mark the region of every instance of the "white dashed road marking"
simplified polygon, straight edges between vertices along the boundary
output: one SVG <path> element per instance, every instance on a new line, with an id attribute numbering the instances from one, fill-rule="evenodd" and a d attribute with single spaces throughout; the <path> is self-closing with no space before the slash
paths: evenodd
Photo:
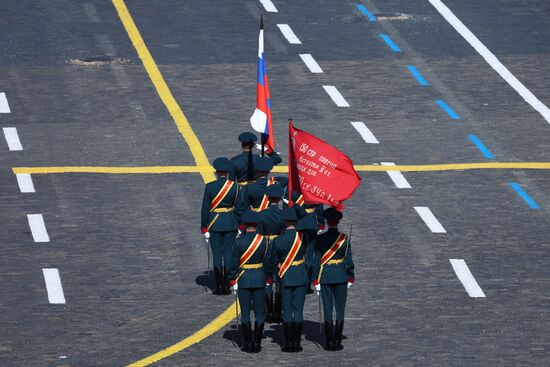
<path id="1" fill-rule="evenodd" d="M 433 233 L 446 233 L 446 230 L 444 228 L 431 211 L 428 207 L 414 207 L 414 208 L 422 219 Z"/>
<path id="2" fill-rule="evenodd" d="M 397 188 L 402 189 L 410 189 L 411 187 L 410 185 L 403 175 L 400 171 L 387 171 L 388 174 L 391 179 Z M 395 166 L 395 162 L 381 162 L 382 167 L 383 166 Z"/>
<path id="3" fill-rule="evenodd" d="M 22 173 L 24 174 L 16 174 L 18 185 L 20 189 L 21 193 L 34 193 L 35 191 L 32 179 L 30 174 Z"/>
<path id="4" fill-rule="evenodd" d="M 11 113 L 11 112 L 6 95 L 4 92 L 1 92 L 0 95 L 0 113 Z"/>
<path id="5" fill-rule="evenodd" d="M 450 259 L 451 264 L 457 276 L 463 285 L 469 296 L 475 298 L 482 298 L 486 297 L 483 291 L 480 287 L 470 271 L 467 265 L 463 259 Z"/>
<path id="6" fill-rule="evenodd" d="M 301 42 L 294 33 L 288 24 L 277 24 L 277 25 L 284 36 L 290 44 L 301 44 Z"/>
<path id="7" fill-rule="evenodd" d="M 350 107 L 350 105 L 349 104 L 335 86 L 323 86 L 323 87 L 327 93 L 338 107 Z"/>
<path id="8" fill-rule="evenodd" d="M 278 12 L 277 8 L 275 6 L 272 2 L 271 0 L 260 0 L 260 2 L 263 6 L 266 11 L 269 12 Z"/>
<path id="9" fill-rule="evenodd" d="M 10 151 L 22 151 L 23 149 L 16 128 L 12 127 L 7 127 L 9 128 L 3 128 L 3 130 L 7 144 Z"/>
<path id="10" fill-rule="evenodd" d="M 365 142 L 369 144 L 379 144 L 379 142 L 375 136 L 368 128 L 363 122 L 358 121 L 356 122 L 351 122 L 352 126 L 357 130 Z"/>
<path id="11" fill-rule="evenodd" d="M 43 271 L 46 287 L 48 295 L 48 299 L 50 304 L 65 304 L 66 302 L 58 269 L 56 268 L 44 268 Z"/>
<path id="12" fill-rule="evenodd" d="M 311 54 L 299 54 L 300 57 L 306 65 L 312 74 L 313 73 L 323 73 L 323 71 L 321 68 L 312 56 Z"/>
<path id="13" fill-rule="evenodd" d="M 441 0 L 428 0 L 438 11 L 455 29 L 486 61 L 512 88 L 528 103 L 543 116 L 546 121 L 550 124 L 550 109 L 544 104 L 528 89 L 509 71 L 487 47 L 469 30 Z"/>
<path id="14" fill-rule="evenodd" d="M 28 214 L 27 217 L 34 241 L 35 242 L 49 242 L 50 240 L 44 221 L 42 214 Z"/>

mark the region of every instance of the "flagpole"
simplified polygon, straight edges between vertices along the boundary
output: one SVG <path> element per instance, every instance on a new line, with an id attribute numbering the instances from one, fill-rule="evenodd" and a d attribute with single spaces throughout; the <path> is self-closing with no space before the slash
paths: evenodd
<path id="1" fill-rule="evenodd" d="M 291 133 L 292 119 L 290 116 L 288 120 L 289 122 L 289 136 L 288 147 L 289 151 L 288 158 L 288 171 L 289 169 L 288 178 L 289 178 L 288 183 L 288 199 L 289 201 L 288 206 L 291 207 L 293 206 L 292 194 L 293 188 L 292 189 L 293 173 L 293 150 Z"/>

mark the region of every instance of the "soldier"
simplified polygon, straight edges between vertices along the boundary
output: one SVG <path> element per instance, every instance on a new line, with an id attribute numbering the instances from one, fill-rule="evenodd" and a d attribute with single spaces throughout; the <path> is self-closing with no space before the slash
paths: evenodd
<path id="1" fill-rule="evenodd" d="M 235 156 L 231 160 L 233 167 L 231 174 L 232 179 L 238 181 L 239 185 L 246 185 L 252 183 L 254 180 L 254 167 L 260 155 L 253 153 L 254 145 L 257 139 L 255 134 L 248 132 L 242 132 L 238 138 L 242 145 L 242 154 Z M 278 164 L 283 161 L 278 154 L 274 151 L 267 154 L 272 161 L 274 165 Z"/>
<path id="2" fill-rule="evenodd" d="M 282 210 L 279 206 L 279 203 L 284 194 L 282 187 L 278 184 L 274 184 L 266 187 L 265 194 L 268 199 L 268 207 L 259 213 L 260 217 L 260 222 L 258 228 L 258 232 L 268 238 L 270 243 L 283 232 L 285 227 L 282 217 Z M 275 287 L 275 297 L 273 294 L 273 287 L 269 286 L 266 294 L 267 322 L 274 322 L 278 323 L 282 321 L 282 292 L 278 278 L 274 274 Z"/>
<path id="3" fill-rule="evenodd" d="M 261 342 L 264 325 L 265 310 L 264 303 L 267 285 L 271 284 L 270 259 L 270 251 L 267 239 L 255 231 L 259 221 L 259 215 L 251 211 L 245 211 L 241 217 L 245 226 L 245 232 L 237 239 L 233 248 L 229 275 L 230 283 L 236 293 L 237 291 L 241 309 L 241 325 L 244 342 L 243 351 L 255 353 L 261 351 Z M 251 304 L 254 311 L 255 322 L 254 335 L 252 335 L 250 316 Z"/>
<path id="4" fill-rule="evenodd" d="M 269 201 L 265 192 L 267 186 L 277 183 L 283 188 L 287 186 L 288 178 L 280 176 L 267 178 L 273 166 L 273 159 L 266 157 L 260 157 L 255 164 L 256 176 L 256 181 L 243 187 L 241 191 L 242 197 L 242 208 L 253 210 L 257 212 L 267 209 Z"/>
<path id="5" fill-rule="evenodd" d="M 238 220 L 239 212 L 236 213 L 234 206 L 238 196 L 239 186 L 233 181 L 227 178 L 231 168 L 231 162 L 226 158 L 222 157 L 214 160 L 213 165 L 216 171 L 217 180 L 207 184 L 204 191 L 201 214 L 201 230 L 206 240 L 209 241 L 212 249 L 215 279 L 216 286 L 214 294 L 221 295 L 231 294 L 227 278 L 227 268 L 238 227 Z"/>
<path id="6" fill-rule="evenodd" d="M 278 275 L 281 280 L 282 286 L 284 341 L 284 346 L 280 349 L 285 352 L 298 352 L 304 350 L 301 346 L 301 336 L 303 324 L 303 310 L 306 292 L 305 290 L 307 282 L 307 272 L 304 263 L 304 257 L 306 254 L 306 245 L 302 238 L 302 234 L 296 230 L 297 217 L 295 208 L 291 207 L 283 210 L 283 218 L 285 222 L 286 229 L 284 233 L 275 239 L 272 246 L 272 269 L 278 269 Z"/>
<path id="7" fill-rule="evenodd" d="M 344 314 L 348 288 L 354 283 L 354 268 L 350 240 L 345 234 L 339 232 L 338 227 L 339 222 L 342 218 L 342 213 L 332 208 L 328 208 L 322 213 L 329 227 L 328 231 L 317 237 L 313 272 L 315 289 L 321 297 L 323 305 L 326 340 L 325 350 L 333 351 L 343 349 L 342 343 L 342 336 L 344 321 Z M 333 325 L 333 303 L 336 310 L 336 326 Z"/>
<path id="8" fill-rule="evenodd" d="M 306 290 L 306 294 L 312 294 L 313 292 L 311 285 L 313 279 L 312 277 L 313 257 L 315 249 L 315 243 L 318 233 L 325 229 L 325 222 L 323 216 L 323 205 L 306 204 L 302 195 L 294 191 L 293 191 L 292 195 L 294 206 L 296 209 L 299 217 L 297 226 L 297 230 L 301 232 L 307 245 L 307 253 L 305 262 L 308 274 L 308 282 Z"/>

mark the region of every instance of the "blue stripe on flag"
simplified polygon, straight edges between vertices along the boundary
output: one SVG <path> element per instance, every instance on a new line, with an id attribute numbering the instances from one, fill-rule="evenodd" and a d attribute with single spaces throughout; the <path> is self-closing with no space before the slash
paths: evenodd
<path id="1" fill-rule="evenodd" d="M 266 100 L 267 106 L 270 110 L 271 106 L 270 99 L 269 98 Z"/>
<path id="2" fill-rule="evenodd" d="M 263 58 L 258 58 L 258 68 L 257 81 L 259 84 L 263 86 L 264 84 L 265 66 L 265 62 Z"/>

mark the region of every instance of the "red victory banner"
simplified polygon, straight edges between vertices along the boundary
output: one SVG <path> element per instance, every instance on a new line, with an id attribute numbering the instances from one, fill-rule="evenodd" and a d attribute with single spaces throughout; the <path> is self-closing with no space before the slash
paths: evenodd
<path id="1" fill-rule="evenodd" d="M 301 193 L 308 204 L 326 204 L 334 207 L 341 212 L 344 208 L 343 201 L 350 198 L 359 185 L 361 180 L 354 168 L 351 159 L 339 150 L 324 141 L 305 131 L 295 128 L 290 119 L 289 124 L 289 198 L 293 198 L 291 194 L 293 190 Z"/>

